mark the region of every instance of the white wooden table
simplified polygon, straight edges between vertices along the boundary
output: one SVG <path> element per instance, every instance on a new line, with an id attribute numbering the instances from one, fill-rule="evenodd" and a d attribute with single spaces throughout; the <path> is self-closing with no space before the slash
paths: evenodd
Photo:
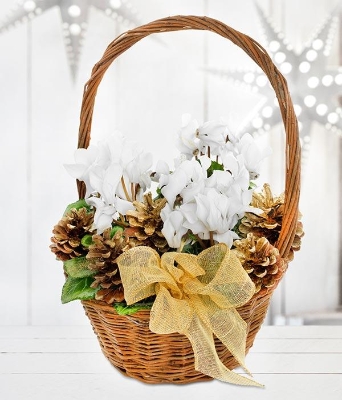
<path id="1" fill-rule="evenodd" d="M 89 326 L 60 327 L 36 327 L 0 327 L 0 400 L 7 400 L 91 400 L 115 400 L 136 399 L 147 400 L 164 399 L 218 400 L 222 399 L 303 400 L 314 399 L 333 400 L 342 399 L 342 326 L 303 326 L 263 327 L 259 333 L 252 349 L 247 357 L 247 365 L 257 380 L 266 385 L 265 389 L 234 386 L 216 381 L 179 386 L 173 385 L 147 385 L 125 377 L 111 366 L 102 354 L 94 334 Z"/>

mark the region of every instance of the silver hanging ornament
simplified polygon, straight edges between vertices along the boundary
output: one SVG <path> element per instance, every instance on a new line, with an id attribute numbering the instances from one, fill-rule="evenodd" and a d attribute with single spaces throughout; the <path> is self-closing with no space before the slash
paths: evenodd
<path id="1" fill-rule="evenodd" d="M 332 131 L 342 133 L 342 110 L 339 104 L 339 98 L 342 94 L 342 67 L 329 67 L 328 59 L 338 23 L 337 10 L 332 11 L 318 30 L 312 36 L 311 40 L 305 44 L 300 52 L 296 53 L 284 34 L 275 28 L 260 7 L 256 6 L 262 29 L 265 37 L 266 47 L 274 62 L 287 79 L 296 114 L 298 118 L 303 150 L 308 150 L 313 123 L 317 123 Z M 209 67 L 205 70 L 222 78 L 230 79 L 236 84 L 246 85 L 254 92 L 261 94 L 264 99 L 255 114 L 247 120 L 240 128 L 251 133 L 262 132 L 281 123 L 281 117 L 277 101 L 265 75 L 261 69 L 237 71 Z"/>
<path id="2" fill-rule="evenodd" d="M 73 80 L 76 77 L 78 68 L 83 39 L 87 28 L 89 9 L 93 7 L 103 12 L 118 23 L 131 24 L 137 25 L 140 21 L 138 17 L 137 12 L 127 0 L 26 0 L 17 3 L 4 21 L 0 22 L 0 33 L 5 32 L 8 28 L 16 26 L 40 15 L 54 7 L 58 7 L 61 15 L 64 38 L 71 73 Z"/>

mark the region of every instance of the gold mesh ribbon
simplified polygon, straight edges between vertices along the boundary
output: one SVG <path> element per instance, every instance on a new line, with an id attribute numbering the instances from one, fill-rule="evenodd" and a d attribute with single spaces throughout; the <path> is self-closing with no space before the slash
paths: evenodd
<path id="1" fill-rule="evenodd" d="M 235 309 L 248 302 L 255 292 L 255 286 L 237 258 L 224 244 L 218 244 L 205 250 L 197 256 L 190 254 L 171 252 L 164 253 L 160 259 L 157 252 L 149 247 L 139 246 L 124 252 L 117 260 L 124 289 L 127 305 L 133 304 L 153 295 L 157 295 L 151 310 L 149 327 L 152 332 L 159 334 L 168 334 L 177 332 L 187 336 L 193 348 L 195 361 L 195 369 L 204 374 L 223 381 L 242 385 L 263 386 L 253 380 L 238 374 L 228 369 L 220 360 L 216 352 L 213 334 L 223 343 L 246 372 L 250 375 L 244 363 L 247 325 Z"/>

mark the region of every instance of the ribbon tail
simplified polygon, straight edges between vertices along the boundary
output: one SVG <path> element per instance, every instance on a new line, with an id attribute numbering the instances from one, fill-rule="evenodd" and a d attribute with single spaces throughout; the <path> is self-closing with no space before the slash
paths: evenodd
<path id="1" fill-rule="evenodd" d="M 217 354 L 212 333 L 208 327 L 204 324 L 201 321 L 195 314 L 187 331 L 188 332 L 184 332 L 188 338 L 193 348 L 195 360 L 195 369 L 204 374 L 225 382 L 241 385 L 250 386 L 264 387 L 264 386 L 253 380 L 238 374 L 228 369 L 220 360 Z"/>
<path id="2" fill-rule="evenodd" d="M 242 368 L 250 375 L 252 375 L 245 365 L 245 354 L 247 331 L 247 327 L 246 323 L 235 309 L 231 309 L 227 310 L 220 310 L 210 315 L 206 315 L 205 322 L 217 338 L 225 345 Z"/>

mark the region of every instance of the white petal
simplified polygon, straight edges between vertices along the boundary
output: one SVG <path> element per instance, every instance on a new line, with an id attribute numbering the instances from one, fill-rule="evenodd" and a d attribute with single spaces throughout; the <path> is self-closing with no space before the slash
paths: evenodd
<path id="1" fill-rule="evenodd" d="M 94 219 L 94 223 L 96 227 L 98 235 L 99 234 L 101 234 L 105 229 L 110 228 L 113 220 L 113 216 L 112 215 L 108 215 L 106 214 L 101 212 L 101 210 L 97 210 L 95 213 Z"/>
<path id="2" fill-rule="evenodd" d="M 97 209 L 103 208 L 104 207 L 104 203 L 103 200 L 97 197 L 90 197 L 86 199 L 86 203 L 91 206 L 95 207 Z"/>
<path id="3" fill-rule="evenodd" d="M 74 153 L 74 157 L 76 164 L 80 164 L 91 165 L 95 160 L 97 156 L 98 150 L 96 146 L 90 145 L 87 149 L 81 148 L 77 149 Z"/>
<path id="4" fill-rule="evenodd" d="M 209 201 L 207 197 L 203 195 L 199 194 L 196 198 L 197 209 L 196 212 L 198 219 L 207 226 L 207 220 L 209 212 Z"/>
<path id="5" fill-rule="evenodd" d="M 161 191 L 163 195 L 167 200 L 169 204 L 173 206 L 174 203 L 177 195 L 179 194 L 186 185 L 188 181 L 188 179 L 187 175 L 183 169 L 179 169 L 174 172 L 174 173 L 170 175 L 168 184 L 161 189 Z"/>
<path id="6" fill-rule="evenodd" d="M 139 154 L 125 166 L 125 170 L 127 174 L 128 178 L 131 183 L 135 183 L 140 184 L 141 180 L 141 176 L 147 173 L 147 171 L 151 168 L 153 161 L 152 154 L 143 152 Z"/>
<path id="7" fill-rule="evenodd" d="M 192 120 L 190 114 L 183 114 L 182 119 L 182 124 L 181 128 L 178 132 L 176 144 L 177 147 L 180 152 L 191 156 L 195 150 L 199 148 L 200 142 L 196 135 L 198 124 L 196 120 Z"/>
<path id="8" fill-rule="evenodd" d="M 89 172 L 89 178 L 90 184 L 94 191 L 101 193 L 102 192 L 103 178 L 104 180 L 105 171 L 99 166 L 94 166 Z"/>
<path id="9" fill-rule="evenodd" d="M 72 177 L 76 179 L 83 180 L 84 174 L 87 170 L 88 167 L 86 165 L 80 164 L 64 164 L 64 166 L 67 171 Z"/>
<path id="10" fill-rule="evenodd" d="M 183 199 L 183 203 L 187 203 L 192 202 L 199 193 L 202 193 L 205 187 L 205 183 L 204 179 L 202 180 L 197 182 L 193 182 L 185 187 L 180 193 Z"/>
<path id="11" fill-rule="evenodd" d="M 203 146 L 209 146 L 212 154 L 220 154 L 220 149 L 225 145 L 228 132 L 228 128 L 226 124 L 221 120 L 215 121 L 208 121 L 198 128 L 198 136 Z"/>
<path id="12" fill-rule="evenodd" d="M 171 248 L 179 248 L 181 244 L 181 240 L 184 235 L 188 229 L 183 226 L 184 218 L 181 212 L 176 210 L 168 214 L 167 218 L 164 222 L 162 232 Z"/>
<path id="13" fill-rule="evenodd" d="M 118 197 L 116 197 L 115 201 L 115 205 L 118 212 L 123 215 L 126 215 L 127 211 L 135 209 L 134 208 L 133 203 L 126 200 L 124 200 Z"/>
<path id="14" fill-rule="evenodd" d="M 238 239 L 239 239 L 239 236 L 234 232 L 229 230 L 229 231 L 226 232 L 222 234 L 215 233 L 213 236 L 214 240 L 215 240 L 219 243 L 225 243 L 229 248 L 232 246 L 233 242 L 233 240 Z"/>
<path id="15" fill-rule="evenodd" d="M 156 165 L 155 171 L 157 174 L 161 174 L 168 175 L 170 173 L 170 169 L 168 165 L 165 161 L 159 159 Z"/>
<path id="16" fill-rule="evenodd" d="M 231 174 L 227 171 L 223 171 L 215 170 L 211 176 L 206 180 L 206 187 L 211 188 L 215 188 L 219 191 L 222 192 L 226 192 L 228 189 L 233 183 L 233 178 Z"/>
<path id="17" fill-rule="evenodd" d="M 112 204 L 114 203 L 114 199 L 117 187 L 120 181 L 122 174 L 122 167 L 118 164 L 112 164 L 105 172 L 103 180 L 102 192 L 101 193 L 104 198 L 107 202 L 107 203 Z"/>
<path id="18" fill-rule="evenodd" d="M 230 152 L 224 152 L 226 153 L 222 154 L 222 159 L 224 168 L 226 171 L 230 171 L 234 177 L 238 172 L 238 162 L 236 157 Z"/>
<path id="19" fill-rule="evenodd" d="M 198 221 L 197 211 L 197 207 L 196 203 L 189 203 L 187 204 L 182 204 L 179 209 L 179 210 L 183 215 L 186 220 L 191 224 L 193 224 L 197 221 Z"/>
<path id="20" fill-rule="evenodd" d="M 94 218 L 94 228 L 98 230 L 96 231 L 100 234 L 106 229 L 110 227 L 113 220 L 115 218 L 116 210 L 113 206 L 106 204 L 102 199 L 95 197 L 91 197 L 86 200 L 88 204 L 96 208 Z"/>
<path id="21" fill-rule="evenodd" d="M 205 171 L 209 170 L 208 169 L 211 165 L 211 160 L 208 156 L 204 155 L 197 158 L 199 159 L 199 160 L 203 170 Z"/>
<path id="22" fill-rule="evenodd" d="M 121 157 L 122 150 L 125 139 L 122 133 L 118 131 L 115 131 L 114 133 L 109 136 L 103 144 L 105 145 L 106 149 L 104 147 L 103 152 L 107 152 L 108 150 L 110 161 L 111 162 L 116 162 L 118 163 L 120 161 Z"/>

